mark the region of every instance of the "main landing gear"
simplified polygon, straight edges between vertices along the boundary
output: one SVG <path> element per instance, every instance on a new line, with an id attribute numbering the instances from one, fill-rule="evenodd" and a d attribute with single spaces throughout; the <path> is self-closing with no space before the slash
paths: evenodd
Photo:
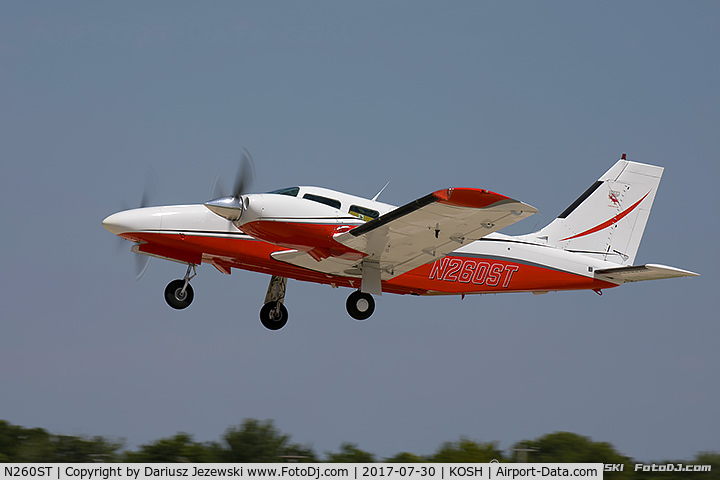
<path id="1" fill-rule="evenodd" d="M 260 319 L 263 326 L 270 330 L 279 330 L 288 322 L 288 312 L 286 308 L 283 304 L 287 285 L 287 277 L 272 276 L 270 282 L 266 296 L 264 305 L 260 311 Z"/>
<path id="2" fill-rule="evenodd" d="M 278 330 L 285 326 L 288 320 L 288 312 L 283 303 L 287 286 L 287 278 L 272 275 L 266 296 L 264 305 L 260 311 L 260 319 L 263 326 L 270 330 Z M 374 311 L 375 307 L 375 303 L 371 294 L 365 293 L 358 290 L 352 293 L 348 298 L 346 304 L 347 310 L 351 317 L 357 320 L 364 320 L 370 317 Z"/>
<path id="3" fill-rule="evenodd" d="M 348 312 L 351 317 L 357 320 L 364 320 L 368 318 L 373 314 L 375 307 L 375 301 L 371 294 L 362 292 L 358 290 L 349 295 L 346 302 L 346 307 Z"/>
<path id="4" fill-rule="evenodd" d="M 179 310 L 187 308 L 192 302 L 194 298 L 193 288 L 188 282 L 197 275 L 196 270 L 196 265 L 192 264 L 189 264 L 184 278 L 172 281 L 167 286 L 164 293 L 165 299 L 169 306 Z M 192 270 L 192 276 L 190 274 Z"/>

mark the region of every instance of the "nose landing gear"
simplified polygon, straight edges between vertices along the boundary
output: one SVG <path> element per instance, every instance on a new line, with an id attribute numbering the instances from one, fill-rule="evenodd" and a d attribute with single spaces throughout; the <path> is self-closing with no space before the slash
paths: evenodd
<path id="1" fill-rule="evenodd" d="M 188 264 L 188 268 L 183 279 L 173 280 L 167 286 L 164 293 L 165 299 L 168 305 L 173 308 L 179 310 L 187 308 L 192 302 L 194 298 L 194 292 L 192 287 L 188 282 L 197 275 L 196 270 L 196 265 L 192 264 Z M 192 270 L 193 274 L 191 276 L 190 274 Z"/>

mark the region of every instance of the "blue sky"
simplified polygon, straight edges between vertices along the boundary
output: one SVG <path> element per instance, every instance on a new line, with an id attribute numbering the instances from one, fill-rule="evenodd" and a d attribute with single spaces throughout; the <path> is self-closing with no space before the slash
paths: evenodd
<path id="1" fill-rule="evenodd" d="M 697 451 L 720 450 L 718 322 L 717 190 L 720 115 L 719 8 L 717 2 L 419 2 L 122 2 L 3 2 L 0 6 L 0 193 L 3 211 L 0 347 L 0 419 L 61 433 L 124 437 L 131 447 L 185 430 L 200 441 L 213 440 L 246 417 L 274 419 L 278 427 L 322 454 L 349 440 L 383 458 L 401 451 L 429 454 L 441 443 L 464 436 L 509 447 L 515 442 L 564 429 L 610 443 L 636 459 L 690 458 Z M 291 321 L 281 332 L 266 332 L 257 319 L 269 278 L 235 270 L 229 278 L 204 265 L 194 282 L 196 302 L 182 313 L 167 308 L 161 295 L 166 283 L 184 274 L 182 265 L 153 260 L 143 280 L 135 284 L 133 255 L 100 226 L 105 215 L 138 204 L 150 177 L 153 204 L 199 203 L 209 198 L 215 176 L 233 178 L 243 146 L 252 151 L 256 165 L 255 192 L 306 183 L 371 197 L 390 181 L 380 200 L 398 205 L 448 185 L 487 188 L 531 204 L 541 211 L 505 233 L 524 233 L 549 222 L 627 151 L 629 159 L 666 167 L 636 262 L 665 264 L 700 272 L 702 277 L 627 285 L 599 297 L 592 292 L 440 298 L 382 296 L 370 321 L 354 322 L 343 309 L 348 291 L 290 281 L 286 301 Z"/>

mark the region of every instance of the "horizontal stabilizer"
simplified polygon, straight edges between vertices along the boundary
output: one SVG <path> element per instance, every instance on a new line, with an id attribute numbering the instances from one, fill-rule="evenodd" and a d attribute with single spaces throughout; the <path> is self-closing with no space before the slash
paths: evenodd
<path id="1" fill-rule="evenodd" d="M 697 276 L 700 274 L 668 266 L 652 264 L 646 264 L 648 265 L 629 266 L 595 270 L 595 274 L 601 276 L 609 278 L 615 281 L 630 282 L 693 276 Z"/>

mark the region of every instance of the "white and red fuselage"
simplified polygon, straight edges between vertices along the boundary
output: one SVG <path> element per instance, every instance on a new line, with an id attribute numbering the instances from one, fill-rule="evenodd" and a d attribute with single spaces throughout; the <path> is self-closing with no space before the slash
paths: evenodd
<path id="1" fill-rule="evenodd" d="M 384 213 L 394 210 L 393 206 L 315 187 L 299 187 L 300 198 L 274 194 L 246 195 L 253 207 L 258 206 L 257 218 L 244 223 L 241 231 L 231 222 L 215 214 L 202 204 L 153 207 L 125 211 L 108 217 L 104 223 L 110 231 L 139 244 L 139 252 L 193 264 L 210 263 L 224 273 L 228 273 L 234 268 L 281 276 L 298 280 L 355 288 L 360 286 L 358 276 L 334 276 L 289 264 L 275 259 L 271 254 L 284 250 L 303 250 L 319 256 L 329 255 L 360 260 L 365 255 L 335 241 L 332 235 L 347 231 L 366 222 L 346 212 L 345 208 L 355 204 Z M 620 284 L 594 278 L 593 269 L 610 268 L 616 264 L 498 233 L 492 233 L 479 240 L 463 246 L 446 256 L 383 282 L 382 292 L 402 294 L 465 294 L 511 292 L 543 292 L 561 290 L 596 289 L 610 288 Z M 341 201 L 342 210 L 301 198 L 306 192 Z"/>
<path id="2" fill-rule="evenodd" d="M 468 188 L 439 190 L 399 208 L 388 204 L 322 188 L 305 186 L 212 201 L 205 204 L 152 207 L 119 212 L 106 218 L 102 224 L 111 232 L 135 243 L 134 252 L 194 265 L 211 264 L 227 275 L 233 268 L 264 273 L 278 277 L 351 288 L 374 294 L 387 293 L 421 295 L 459 295 L 513 292 L 542 293 L 567 290 L 603 290 L 630 281 L 695 275 L 687 271 L 656 265 L 632 266 L 663 168 L 622 160 L 618 162 L 556 220 L 538 232 L 521 236 L 507 236 L 495 231 L 536 212 L 533 207 L 490 191 Z"/>

